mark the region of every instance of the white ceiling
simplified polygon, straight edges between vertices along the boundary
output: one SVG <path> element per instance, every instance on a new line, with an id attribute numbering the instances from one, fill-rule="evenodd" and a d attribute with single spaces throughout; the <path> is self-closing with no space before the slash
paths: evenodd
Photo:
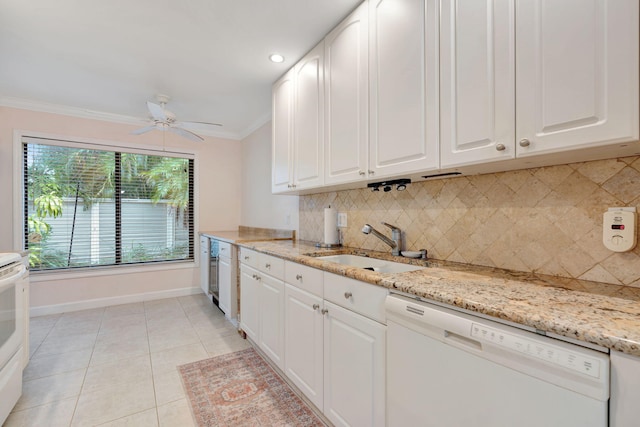
<path id="1" fill-rule="evenodd" d="M 179 120 L 217 122 L 224 125 L 209 135 L 241 138 L 268 121 L 271 113 L 271 84 L 309 50 L 362 0 L 6 0 L 0 0 L 0 104 L 13 106 L 28 105 L 39 109 L 98 112 L 124 121 L 147 118 L 145 100 L 155 101 L 155 93 L 167 94 L 172 98 L 167 108 L 175 113 Z M 267 59 L 272 52 L 280 53 L 286 57 L 284 64 L 274 64 Z"/>

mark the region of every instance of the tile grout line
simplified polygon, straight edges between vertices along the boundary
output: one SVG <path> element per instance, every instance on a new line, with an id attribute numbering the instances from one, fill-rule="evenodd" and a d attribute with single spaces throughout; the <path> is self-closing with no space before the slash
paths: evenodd
<path id="1" fill-rule="evenodd" d="M 144 301 L 143 304 L 144 313 L 145 321 L 145 325 L 147 341 L 148 353 L 149 361 L 151 369 L 151 376 L 153 392 L 154 396 L 156 423 L 159 427 L 160 423 L 160 419 L 158 407 L 157 393 L 156 392 L 155 381 L 153 367 L 153 361 L 151 353 L 150 343 L 149 336 L 149 329 L 146 305 Z"/>
<path id="2" fill-rule="evenodd" d="M 97 338 L 100 332 L 106 311 L 106 307 L 104 307 L 102 311 L 102 315 L 100 321 L 100 325 L 96 334 L 96 338 L 93 344 L 91 351 L 91 355 L 88 362 L 80 389 L 79 393 L 77 397 L 73 412 L 69 423 L 69 427 L 71 427 L 73 423 L 77 411 L 80 398 L 82 394 L 91 361 L 92 360 L 97 342 Z"/>

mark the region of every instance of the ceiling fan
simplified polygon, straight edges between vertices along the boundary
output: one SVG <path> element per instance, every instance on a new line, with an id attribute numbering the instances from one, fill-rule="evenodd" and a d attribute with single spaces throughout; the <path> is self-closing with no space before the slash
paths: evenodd
<path id="1" fill-rule="evenodd" d="M 169 131 L 186 138 L 195 141 L 204 141 L 204 138 L 193 132 L 184 128 L 193 125 L 223 126 L 218 123 L 214 123 L 195 121 L 184 121 L 180 122 L 176 120 L 175 114 L 165 108 L 170 99 L 167 95 L 157 94 L 156 99 L 160 105 L 147 101 L 147 105 L 153 124 L 133 131 L 130 134 L 139 135 L 154 130 Z"/>

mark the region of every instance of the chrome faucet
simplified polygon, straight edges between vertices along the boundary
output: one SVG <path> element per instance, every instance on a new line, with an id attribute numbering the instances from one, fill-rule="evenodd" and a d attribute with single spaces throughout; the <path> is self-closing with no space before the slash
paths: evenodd
<path id="1" fill-rule="evenodd" d="M 369 224 L 365 224 L 361 231 L 365 234 L 372 234 L 380 239 L 392 248 L 392 255 L 399 255 L 402 248 L 402 232 L 399 228 L 385 222 L 382 222 L 382 224 L 388 227 L 392 230 L 392 237 L 391 239 L 378 231 Z"/>

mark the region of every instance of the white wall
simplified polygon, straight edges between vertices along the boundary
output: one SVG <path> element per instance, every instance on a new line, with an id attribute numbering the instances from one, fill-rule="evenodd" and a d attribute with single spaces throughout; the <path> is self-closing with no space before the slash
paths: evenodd
<path id="1" fill-rule="evenodd" d="M 165 147 L 184 152 L 194 152 L 196 160 L 196 226 L 197 230 L 223 230 L 236 229 L 240 223 L 240 214 L 242 183 L 242 142 L 208 137 L 201 143 L 195 143 L 170 133 L 152 132 L 138 136 L 128 134 L 136 127 L 129 125 L 5 107 L 0 107 L 0 201 L 0 252 L 17 250 L 16 242 L 20 240 L 21 226 L 19 218 L 14 219 L 14 180 L 20 179 L 13 165 L 14 147 L 14 134 L 16 130 L 63 137 L 67 139 L 98 140 L 102 142 L 133 144 L 143 147 L 162 147 L 163 135 Z M 99 305 L 103 302 L 114 303 L 130 301 L 153 295 L 166 296 L 182 292 L 195 292 L 199 287 L 199 273 L 196 265 L 192 264 L 184 268 L 153 267 L 129 269 L 126 275 L 105 271 L 98 274 L 32 274 L 31 297 L 31 306 L 39 308 L 36 312 L 55 311 L 56 306 L 68 310 Z"/>
<path id="2" fill-rule="evenodd" d="M 298 196 L 271 195 L 271 121 L 263 126 L 242 141 L 242 195 L 241 224 L 254 227 L 286 229 L 299 229 Z"/>

